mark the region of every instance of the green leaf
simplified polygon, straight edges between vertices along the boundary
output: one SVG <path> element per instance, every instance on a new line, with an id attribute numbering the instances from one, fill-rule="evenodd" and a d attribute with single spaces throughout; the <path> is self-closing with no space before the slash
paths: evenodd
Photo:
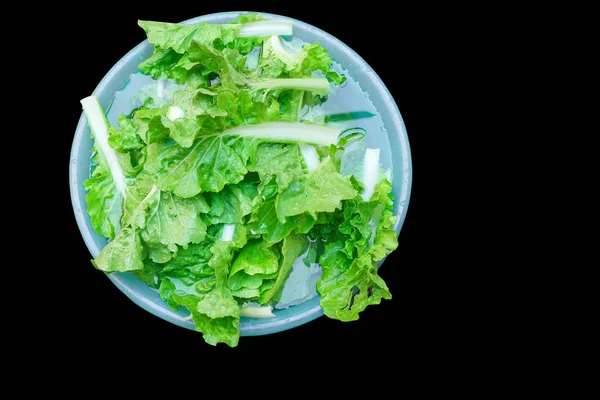
<path id="1" fill-rule="evenodd" d="M 221 133 L 225 128 L 224 121 L 221 117 L 227 116 L 226 112 L 218 109 L 213 103 L 213 97 L 217 94 L 201 88 L 199 89 L 191 89 L 175 92 L 172 101 L 162 109 L 164 110 L 161 117 L 161 122 L 169 131 L 169 136 L 183 147 L 191 147 L 197 134 L 205 135 Z M 201 116 L 205 118 L 197 118 Z"/>
<path id="2" fill-rule="evenodd" d="M 229 323 L 239 319 L 240 313 L 240 308 L 236 301 L 232 298 L 230 293 L 226 293 L 220 289 L 216 289 L 201 298 L 197 305 L 197 309 L 199 313 L 205 315 L 211 320 L 218 319 L 222 319 L 230 317 Z M 236 325 L 235 330 L 239 329 Z"/>
<path id="3" fill-rule="evenodd" d="M 327 159 L 316 168 L 308 174 L 302 177 L 294 179 L 287 188 L 280 193 L 276 201 L 276 211 L 280 221 L 285 222 L 285 217 L 301 214 L 307 212 L 316 219 L 316 212 L 332 212 L 341 207 L 341 201 L 355 197 L 357 192 L 350 181 L 350 177 L 341 175 L 331 161 L 331 159 Z"/>
<path id="4" fill-rule="evenodd" d="M 348 257 L 354 257 L 365 254 L 369 251 L 369 241 L 372 237 L 373 231 L 373 226 L 372 219 L 375 209 L 379 203 L 375 202 L 363 202 L 362 199 L 356 198 L 346 202 L 343 212 L 344 216 L 344 221 L 339 225 L 339 232 L 345 235 L 346 253 Z M 352 247 L 356 248 L 355 252 Z"/>
<path id="5" fill-rule="evenodd" d="M 227 284 L 232 291 L 239 291 L 244 288 L 251 289 L 258 289 L 265 280 L 271 279 L 277 276 L 279 265 L 279 253 L 268 242 L 261 240 L 251 240 L 239 253 L 232 264 Z"/>
<path id="6" fill-rule="evenodd" d="M 229 279 L 239 272 L 243 271 L 246 275 L 255 275 L 259 274 L 266 275 L 270 275 L 277 272 L 279 255 L 269 243 L 261 240 L 250 240 L 240 252 L 234 261 L 231 269 Z"/>
<path id="7" fill-rule="evenodd" d="M 262 143 L 257 147 L 254 160 L 248 166 L 248 170 L 257 172 L 259 174 L 261 181 L 265 181 L 271 174 L 277 176 L 277 184 L 280 190 L 287 188 L 292 180 L 297 177 L 304 175 L 302 164 L 302 158 L 297 144 L 277 143 Z"/>
<path id="8" fill-rule="evenodd" d="M 243 57 L 237 50 L 227 49 L 222 52 L 213 47 L 208 46 L 199 42 L 193 42 L 190 46 L 187 55 L 189 62 L 201 64 L 219 76 L 220 80 L 220 87 L 224 87 L 237 93 L 238 85 L 242 86 L 246 84 L 247 78 L 244 74 L 235 68 L 239 58 Z"/>
<path id="9" fill-rule="evenodd" d="M 143 171 L 127 188 L 122 219 L 122 225 L 126 226 L 129 225 L 136 229 L 145 229 L 147 218 L 147 211 L 155 208 L 160 200 L 160 192 L 150 176 Z"/>
<path id="10" fill-rule="evenodd" d="M 176 301 L 173 295 L 176 288 L 175 284 L 171 280 L 167 279 L 163 279 L 160 283 L 159 290 L 159 294 L 162 299 L 167 302 L 168 306 L 175 311 L 179 310 L 180 303 Z"/>
<path id="11" fill-rule="evenodd" d="M 158 200 L 159 191 L 154 185 L 151 191 L 141 200 L 136 199 L 134 195 L 127 196 L 126 200 L 122 223 L 123 228 L 118 233 L 113 240 L 106 245 L 92 262 L 96 268 L 106 272 L 142 270 L 144 267 L 143 261 L 147 255 L 147 251 L 143 246 L 140 237 L 140 230 L 145 228 L 148 208 L 152 208 Z"/>
<path id="12" fill-rule="evenodd" d="M 225 343 L 230 346 L 234 346 L 238 344 L 240 334 L 239 330 L 240 308 L 227 285 L 227 277 L 229 273 L 229 266 L 236 252 L 247 243 L 245 227 L 241 226 L 235 229 L 232 241 L 209 241 L 179 249 L 175 257 L 166 264 L 161 274 L 165 277 L 161 282 L 159 290 L 161 296 L 175 311 L 180 305 L 189 310 L 196 329 L 203 334 L 205 341 L 210 344 Z M 213 225 L 210 230 L 209 238 L 217 238 L 221 236 L 222 226 Z"/>
<path id="13" fill-rule="evenodd" d="M 282 240 L 293 231 L 297 233 L 306 233 L 312 228 L 316 221 L 310 214 L 306 213 L 288 217 L 282 223 L 278 218 L 276 210 L 276 197 L 279 190 L 273 175 L 266 178 L 259 189 L 259 196 L 255 197 L 253 204 L 253 210 L 251 218 L 248 223 L 249 227 L 258 233 L 262 234 L 263 239 L 271 243 L 276 243 Z"/>
<path id="14" fill-rule="evenodd" d="M 190 311 L 196 330 L 202 332 L 204 340 L 209 344 L 214 346 L 218 343 L 224 343 L 232 347 L 237 346 L 240 334 L 239 327 L 240 309 L 235 300 L 229 295 L 218 289 L 215 289 L 205 296 L 183 295 L 171 294 L 173 300 Z"/>
<path id="15" fill-rule="evenodd" d="M 381 303 L 381 299 L 391 299 L 391 295 L 385 283 L 377 274 L 376 265 L 371 256 L 367 255 L 354 260 L 350 268 L 346 272 L 334 267 L 323 267 L 323 274 L 317 285 L 317 289 L 321 297 L 321 305 L 325 314 L 329 317 L 343 321 L 351 321 L 359 319 L 359 313 L 369 305 Z"/>
<path id="16" fill-rule="evenodd" d="M 247 215 L 251 213 L 253 201 L 257 194 L 257 182 L 247 175 L 244 180 L 237 184 L 227 185 L 219 193 L 206 193 L 207 200 L 209 209 L 208 220 L 212 224 L 219 224 L 223 223 L 232 224 L 241 224 L 244 222 L 243 218 Z"/>
<path id="17" fill-rule="evenodd" d="M 156 263 L 165 263 L 172 259 L 175 254 L 167 247 L 160 243 L 144 243 L 145 249 L 147 250 L 149 259 Z"/>
<path id="18" fill-rule="evenodd" d="M 232 48 L 238 50 L 241 54 L 246 54 L 253 50 L 257 46 L 261 46 L 264 37 L 258 36 L 252 37 L 237 37 L 231 42 L 227 43 L 227 47 Z M 263 21 L 266 19 L 259 14 L 253 13 L 249 13 L 247 14 L 242 14 L 234 20 L 229 23 L 232 24 L 245 24 L 255 22 Z"/>
<path id="19" fill-rule="evenodd" d="M 108 142 L 115 150 L 126 151 L 143 148 L 144 144 L 138 134 L 139 126 L 133 121 L 129 119 L 122 113 L 121 113 L 117 120 L 120 127 L 120 131 L 113 127 L 109 127 L 109 137 Z"/>
<path id="20" fill-rule="evenodd" d="M 319 256 L 319 262 L 323 270 L 323 275 L 317 286 L 325 314 L 332 318 L 348 321 L 358 319 L 358 315 L 368 304 L 378 304 L 382 298 L 389 299 L 391 295 L 383 280 L 377 274 L 377 262 L 398 246 L 396 232 L 393 228 L 396 218 L 392 213 L 394 200 L 391 196 L 391 184 L 385 179 L 377 184 L 370 201 L 365 202 L 360 195 L 343 203 L 343 210 L 336 211 L 323 225 L 316 226 L 310 235 L 323 238 L 325 242 L 323 253 Z"/>
<path id="21" fill-rule="evenodd" d="M 161 120 L 162 124 L 170 131 L 170 137 L 183 147 L 189 147 L 192 145 L 199 127 L 196 122 L 195 116 L 181 118 L 171 121 L 167 116 L 163 116 Z"/>
<path id="22" fill-rule="evenodd" d="M 314 71 L 320 71 L 325 75 L 328 80 L 336 85 L 343 83 L 346 79 L 346 76 L 341 75 L 331 68 L 333 62 L 328 52 L 318 43 L 304 45 L 303 49 L 306 53 L 306 57 L 303 59 L 302 64 L 289 74 L 293 77 L 307 76 L 311 76 Z"/>
<path id="23" fill-rule="evenodd" d="M 180 247 L 173 257 L 166 263 L 160 264 L 162 268 L 159 272 L 159 278 L 161 281 L 160 289 L 161 298 L 171 304 L 176 311 L 178 307 L 177 303 L 172 297 L 172 293 L 180 296 L 191 295 L 198 296 L 208 293 L 213 290 L 216 284 L 216 280 L 214 268 L 208 264 L 212 254 L 209 248 L 215 243 L 210 240 L 206 240 L 198 244 L 191 244 L 186 247 Z"/>
<path id="24" fill-rule="evenodd" d="M 166 78 L 173 77 L 171 71 L 178 63 L 183 55 L 177 53 L 173 48 L 162 49 L 159 47 L 155 47 L 152 55 L 138 65 L 138 69 L 143 73 L 152 77 L 157 80 Z"/>
<path id="25" fill-rule="evenodd" d="M 138 25 L 143 28 L 147 35 L 148 41 L 156 47 L 163 49 L 173 49 L 176 53 L 183 54 L 195 41 L 207 45 L 212 45 L 215 39 L 220 38 L 225 44 L 234 40 L 236 32 L 241 29 L 241 25 L 235 24 L 228 24 L 224 25 L 205 23 L 200 23 L 192 25 L 177 24 L 171 23 L 139 20 Z"/>
<path id="26" fill-rule="evenodd" d="M 393 213 L 394 199 L 391 193 L 392 189 L 392 185 L 386 178 L 376 184 L 371 202 L 377 202 L 379 206 L 376 209 L 373 219 L 377 222 L 373 246 L 369 251 L 375 261 L 379 261 L 398 247 L 398 234 L 394 228 L 397 218 Z"/>
<path id="27" fill-rule="evenodd" d="M 148 144 L 164 140 L 168 137 L 170 131 L 162 124 L 161 119 L 162 114 L 165 112 L 163 108 L 153 108 L 143 107 L 131 113 L 132 115 L 132 119 L 136 125 L 138 136 L 143 140 L 145 144 Z"/>
<path id="28" fill-rule="evenodd" d="M 144 266 L 143 260 L 145 256 L 139 233 L 134 229 L 130 227 L 126 227 L 117 234 L 113 240 L 109 242 L 92 262 L 96 268 L 105 272 L 116 272 L 114 271 L 124 272 L 138 270 L 142 270 Z"/>
<path id="29" fill-rule="evenodd" d="M 285 283 L 291 272 L 294 261 L 307 251 L 309 242 L 305 235 L 300 235 L 292 234 L 287 236 L 283 240 L 283 244 L 281 250 L 281 259 L 277 277 L 269 284 L 264 284 L 268 288 L 260 294 L 259 301 L 261 304 L 265 304 L 272 300 L 278 301 L 280 297 Z"/>
<path id="30" fill-rule="evenodd" d="M 202 192 L 220 192 L 226 184 L 237 183 L 242 180 L 247 171 L 245 164 L 240 157 L 233 149 L 225 144 L 222 136 L 209 136 L 196 139 L 190 148 L 182 148 L 175 142 L 164 142 L 154 143 L 148 146 L 148 153 L 145 167 L 157 177 L 157 183 L 161 190 L 170 191 L 181 197 L 186 198 L 192 197 Z"/>
<path id="31" fill-rule="evenodd" d="M 210 85 L 210 81 L 214 78 L 210 70 L 197 62 L 190 60 L 188 53 L 186 53 L 168 73 L 168 77 L 174 79 L 177 83 L 186 84 L 188 88 L 208 88 Z"/>
<path id="32" fill-rule="evenodd" d="M 306 256 L 302 259 L 303 263 L 306 267 L 310 267 L 314 264 L 318 263 L 318 260 L 323 251 L 323 242 L 320 240 L 317 240 L 309 242 L 309 247 Z"/>
<path id="33" fill-rule="evenodd" d="M 160 192 L 159 201 L 148 211 L 147 220 L 145 228 L 142 232 L 142 237 L 145 242 L 149 244 L 157 245 L 161 244 L 165 246 L 172 252 L 177 251 L 177 246 L 185 246 L 191 243 L 200 243 L 204 238 L 206 234 L 206 225 L 200 217 L 200 213 L 196 206 L 197 201 L 203 201 L 196 198 L 196 202 L 181 198 L 169 192 Z"/>
<path id="34" fill-rule="evenodd" d="M 276 78 L 282 76 L 288 76 L 289 72 L 299 67 L 306 56 L 307 55 L 305 51 L 295 51 L 288 47 L 285 42 L 283 42 L 279 36 L 273 36 L 264 41 L 261 54 L 259 58 L 258 65 L 261 71 L 262 76 Z"/>
<path id="35" fill-rule="evenodd" d="M 359 196 L 344 202 L 343 209 L 330 215 L 326 224 L 316 227 L 310 235 L 315 238 L 325 238 L 324 250 L 318 262 L 323 266 L 336 266 L 345 271 L 354 259 L 367 254 L 371 255 L 374 261 L 378 261 L 398 247 L 397 233 L 394 229 L 396 218 L 393 214 L 393 199 L 391 195 L 391 184 L 385 179 L 377 184 L 373 195 L 370 201 L 366 202 Z"/>
<path id="36" fill-rule="evenodd" d="M 209 241 L 204 241 L 197 244 L 190 244 L 186 247 L 182 247 L 178 249 L 174 257 L 164 264 L 160 273 L 162 277 L 167 277 L 179 280 L 186 285 L 192 287 L 199 293 L 205 293 L 215 285 L 214 270 L 208 263 L 212 255 L 210 248 L 213 243 Z"/>
<path id="37" fill-rule="evenodd" d="M 107 166 L 101 153 L 97 153 L 91 161 L 97 164 L 92 173 L 91 177 L 84 181 L 83 185 L 86 191 L 87 212 L 90 217 L 90 221 L 94 230 L 101 235 L 110 239 L 114 238 L 116 233 L 120 228 L 120 220 L 122 213 L 122 206 L 123 198 L 116 189 L 111 173 Z"/>
<path id="38" fill-rule="evenodd" d="M 287 217 L 285 222 L 283 223 L 278 219 L 276 211 L 275 200 L 271 199 L 262 203 L 260 207 L 252 214 L 252 218 L 249 222 L 249 226 L 256 232 L 261 234 L 265 240 L 271 243 L 275 243 L 280 241 L 292 232 L 301 233 L 307 233 L 315 223 L 315 219 L 307 213 L 300 214 L 295 216 Z"/>
<path id="39" fill-rule="evenodd" d="M 304 105 L 304 97 L 307 92 L 300 90 L 285 90 L 280 92 L 278 99 L 279 103 L 280 113 L 280 119 L 287 121 L 300 121 L 301 111 Z"/>
<path id="40" fill-rule="evenodd" d="M 193 319 L 196 323 L 196 328 L 202 332 L 205 340 L 213 345 L 219 342 L 224 342 L 231 346 L 236 346 L 239 339 L 239 329 L 240 307 L 233 298 L 230 290 L 227 285 L 227 277 L 229 273 L 229 265 L 234 256 L 234 251 L 243 247 L 246 243 L 245 229 L 236 229 L 233 241 L 217 241 L 210 249 L 213 256 L 208 263 L 215 269 L 216 285 L 215 289 L 206 296 L 201 296 L 195 311 L 192 311 Z"/>
<path id="41" fill-rule="evenodd" d="M 319 258 L 319 265 L 327 267 L 334 267 L 342 271 L 349 269 L 354 259 L 354 251 L 352 248 L 349 255 L 348 248 L 354 244 L 349 241 L 349 247 L 346 243 L 346 236 L 341 236 L 336 239 L 331 238 L 327 238 L 327 241 L 323 247 L 323 252 Z"/>
<path id="42" fill-rule="evenodd" d="M 239 118 L 241 123 L 250 125 L 264 122 L 281 120 L 279 104 L 276 100 L 270 98 L 269 103 L 258 101 L 252 97 L 248 90 L 241 90 L 237 96 Z"/>
<path id="43" fill-rule="evenodd" d="M 189 25 L 149 21 L 138 21 L 138 25 L 144 29 L 150 43 L 154 44 L 154 52 L 152 56 L 140 64 L 139 69 L 144 73 L 151 76 L 155 79 L 172 78 L 181 83 L 188 81 L 193 81 L 193 86 L 207 86 L 208 80 L 200 65 L 199 60 L 190 60 L 187 51 L 193 43 L 199 43 L 203 45 L 212 46 L 215 41 L 227 44 L 234 40 L 236 32 L 243 26 L 239 24 L 227 24 L 223 25 L 204 23 Z"/>
<path id="44" fill-rule="evenodd" d="M 144 267 L 140 270 L 136 270 L 132 271 L 132 273 L 150 287 L 155 289 L 159 289 L 160 285 L 160 275 L 163 268 L 163 265 L 152 261 L 148 259 L 143 260 Z"/>
<path id="45" fill-rule="evenodd" d="M 333 82 L 336 86 L 342 83 L 346 80 L 345 76 L 341 75 L 332 68 L 333 62 L 328 52 L 319 43 L 305 44 L 300 51 L 295 50 L 291 48 L 277 36 L 273 36 L 264 42 L 258 65 L 262 72 L 262 76 L 275 78 L 286 77 L 294 78 L 307 77 L 311 77 L 314 72 L 318 71 L 324 74 L 328 81 Z"/>

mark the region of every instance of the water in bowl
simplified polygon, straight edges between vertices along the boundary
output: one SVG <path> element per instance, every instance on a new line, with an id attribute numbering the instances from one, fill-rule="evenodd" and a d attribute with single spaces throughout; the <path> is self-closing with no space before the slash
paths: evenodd
<path id="1" fill-rule="evenodd" d="M 361 159 L 365 148 L 380 148 L 380 164 L 391 182 L 392 160 L 388 135 L 381 117 L 368 95 L 354 78 L 339 64 L 334 61 L 334 69 L 346 76 L 347 80 L 330 93 L 326 102 L 310 110 L 304 109 L 301 119 L 310 120 L 323 120 L 327 125 L 342 128 L 360 128 L 367 133 L 364 139 L 346 151 L 347 156 L 342 163 L 342 173 L 350 173 L 356 170 L 356 161 Z M 141 106 L 146 98 L 151 97 L 159 100 L 158 106 L 162 105 L 160 102 L 168 102 L 172 97 L 174 91 L 184 88 L 169 80 L 158 82 L 149 77 L 138 72 L 131 75 L 122 89 L 116 92 L 107 110 L 107 118 L 110 124 L 118 127 L 117 119 L 121 113 L 128 115 L 135 108 Z M 284 287 L 281 298 L 275 308 L 280 309 L 303 303 L 317 295 L 316 284 L 322 274 L 318 264 L 305 266 L 302 255 L 293 265 L 291 274 Z M 295 38 L 289 42 L 291 48 L 303 45 L 299 39 Z M 187 291 L 188 287 L 172 279 L 177 286 Z"/>

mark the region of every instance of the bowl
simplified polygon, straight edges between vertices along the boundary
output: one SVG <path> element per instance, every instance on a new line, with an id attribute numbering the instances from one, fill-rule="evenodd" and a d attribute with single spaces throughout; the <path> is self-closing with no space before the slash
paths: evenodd
<path id="1" fill-rule="evenodd" d="M 382 149 L 381 162 L 391 170 L 393 193 L 395 198 L 394 211 L 398 217 L 394 229 L 399 235 L 407 212 L 412 182 L 412 169 L 410 147 L 402 116 L 391 94 L 379 77 L 359 55 L 339 40 L 322 30 L 304 22 L 276 14 L 259 13 L 268 19 L 287 19 L 294 23 L 294 36 L 308 42 L 319 42 L 330 54 L 333 60 L 344 68 L 343 72 L 357 82 L 363 93 L 357 95 L 356 99 L 364 100 L 361 96 L 368 98 L 378 113 L 378 121 L 382 124 L 376 135 L 371 135 Z M 71 199 L 76 220 L 83 239 L 93 259 L 106 244 L 107 239 L 96 233 L 91 226 L 85 198 L 86 192 L 82 184 L 90 175 L 90 159 L 93 143 L 83 112 L 77 125 L 71 150 L 69 175 Z M 186 310 L 175 312 L 161 299 L 157 291 L 149 287 L 132 274 L 115 272 L 106 275 L 126 296 L 139 306 L 162 319 L 182 327 L 195 330 L 194 323 L 186 318 L 188 314 Z M 313 320 L 323 315 L 318 295 L 300 304 L 293 305 L 286 309 L 274 310 L 275 317 L 269 319 L 241 318 L 240 325 L 241 336 L 265 335 L 293 328 Z M 128 83 L 130 75 L 138 71 L 137 65 L 152 54 L 152 46 L 146 39 L 130 51 L 112 67 L 100 82 L 93 93 L 99 100 L 105 111 L 109 109 L 116 93 Z M 197 17 L 182 22 L 188 24 L 204 22 L 215 23 L 225 23 L 234 19 L 243 12 L 224 12 Z M 346 106 L 354 101 L 352 96 L 345 96 Z M 93 268 L 91 263 L 85 267 Z"/>

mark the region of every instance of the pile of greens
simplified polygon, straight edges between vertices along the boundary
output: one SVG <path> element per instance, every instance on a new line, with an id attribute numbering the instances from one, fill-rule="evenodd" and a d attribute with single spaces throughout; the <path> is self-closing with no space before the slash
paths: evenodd
<path id="1" fill-rule="evenodd" d="M 302 257 L 306 263 L 319 263 L 323 274 L 316 286 L 325 315 L 344 321 L 355 320 L 368 305 L 392 298 L 384 281 L 377 275 L 377 262 L 398 246 L 390 183 L 379 167 L 379 149 L 367 149 L 355 175 L 340 174 L 340 163 L 348 144 L 365 136 L 360 131 L 346 132 L 313 121 L 301 120 L 301 110 L 320 105 L 346 78 L 333 70 L 329 54 L 319 43 L 307 44 L 298 52 L 290 52 L 281 37 L 292 35 L 292 22 L 267 20 L 256 14 L 246 14 L 227 24 L 204 24 L 190 25 L 139 21 L 154 49 L 154 54 L 139 65 L 140 71 L 158 81 L 156 96 L 147 98 L 143 105 L 118 118 L 118 127 L 110 126 L 95 96 L 81 100 L 95 142 L 91 177 L 84 182 L 89 215 L 94 229 L 110 241 L 91 263 L 102 272 L 131 272 L 152 288 L 175 310 L 184 307 L 208 344 L 238 345 L 240 316 L 272 317 L 272 305 L 277 303 L 295 260 Z M 161 93 L 165 81 L 180 84 L 167 100 Z"/>

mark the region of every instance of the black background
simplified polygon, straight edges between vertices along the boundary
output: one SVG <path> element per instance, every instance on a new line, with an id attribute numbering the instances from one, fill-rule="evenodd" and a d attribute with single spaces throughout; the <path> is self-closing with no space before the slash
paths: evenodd
<path id="1" fill-rule="evenodd" d="M 42 326 L 45 332 L 51 332 L 56 350 L 65 357 L 105 359 L 119 357 L 134 358 L 139 356 L 168 357 L 182 349 L 190 357 L 206 358 L 216 354 L 225 357 L 241 354 L 262 357 L 269 355 L 280 356 L 306 348 L 308 358 L 316 358 L 320 354 L 335 350 L 384 356 L 390 352 L 405 354 L 418 352 L 418 340 L 424 333 L 421 325 L 424 295 L 420 290 L 423 271 L 417 260 L 416 223 L 419 168 L 418 136 L 427 135 L 423 85 L 428 71 L 423 62 L 423 33 L 416 22 L 421 17 L 401 8 L 386 15 L 385 6 L 358 9 L 341 6 L 304 9 L 300 7 L 263 7 L 253 10 L 289 16 L 316 26 L 335 36 L 363 57 L 380 77 L 392 94 L 404 119 L 410 142 L 414 167 L 417 171 L 406 219 L 399 237 L 399 248 L 388 257 L 380 271 L 394 298 L 367 308 L 357 322 L 343 323 L 323 317 L 294 329 L 262 337 L 242 337 L 237 348 L 231 349 L 222 344 L 215 347 L 206 344 L 200 334 L 171 324 L 138 307 L 116 288 L 103 274 L 92 267 L 89 253 L 80 235 L 71 206 L 68 183 L 68 168 L 72 139 L 81 112 L 80 99 L 91 94 L 99 82 L 114 64 L 132 48 L 145 39 L 144 31 L 136 25 L 138 19 L 178 22 L 201 15 L 224 11 L 246 10 L 251 7 L 206 7 L 204 2 L 191 2 L 184 6 L 155 8 L 121 3 L 93 11 L 82 11 L 76 16 L 63 16 L 64 22 L 49 28 L 47 33 L 59 36 L 65 50 L 72 59 L 69 68 L 57 65 L 58 77 L 63 83 L 58 90 L 63 97 L 60 115 L 55 122 L 64 128 L 56 139 L 59 171 L 53 190 L 60 191 L 58 206 L 52 214 L 60 220 L 55 224 L 64 232 L 59 245 L 54 247 L 54 257 L 61 265 L 52 276 L 55 281 L 52 298 L 46 300 L 52 309 L 52 318 Z"/>

